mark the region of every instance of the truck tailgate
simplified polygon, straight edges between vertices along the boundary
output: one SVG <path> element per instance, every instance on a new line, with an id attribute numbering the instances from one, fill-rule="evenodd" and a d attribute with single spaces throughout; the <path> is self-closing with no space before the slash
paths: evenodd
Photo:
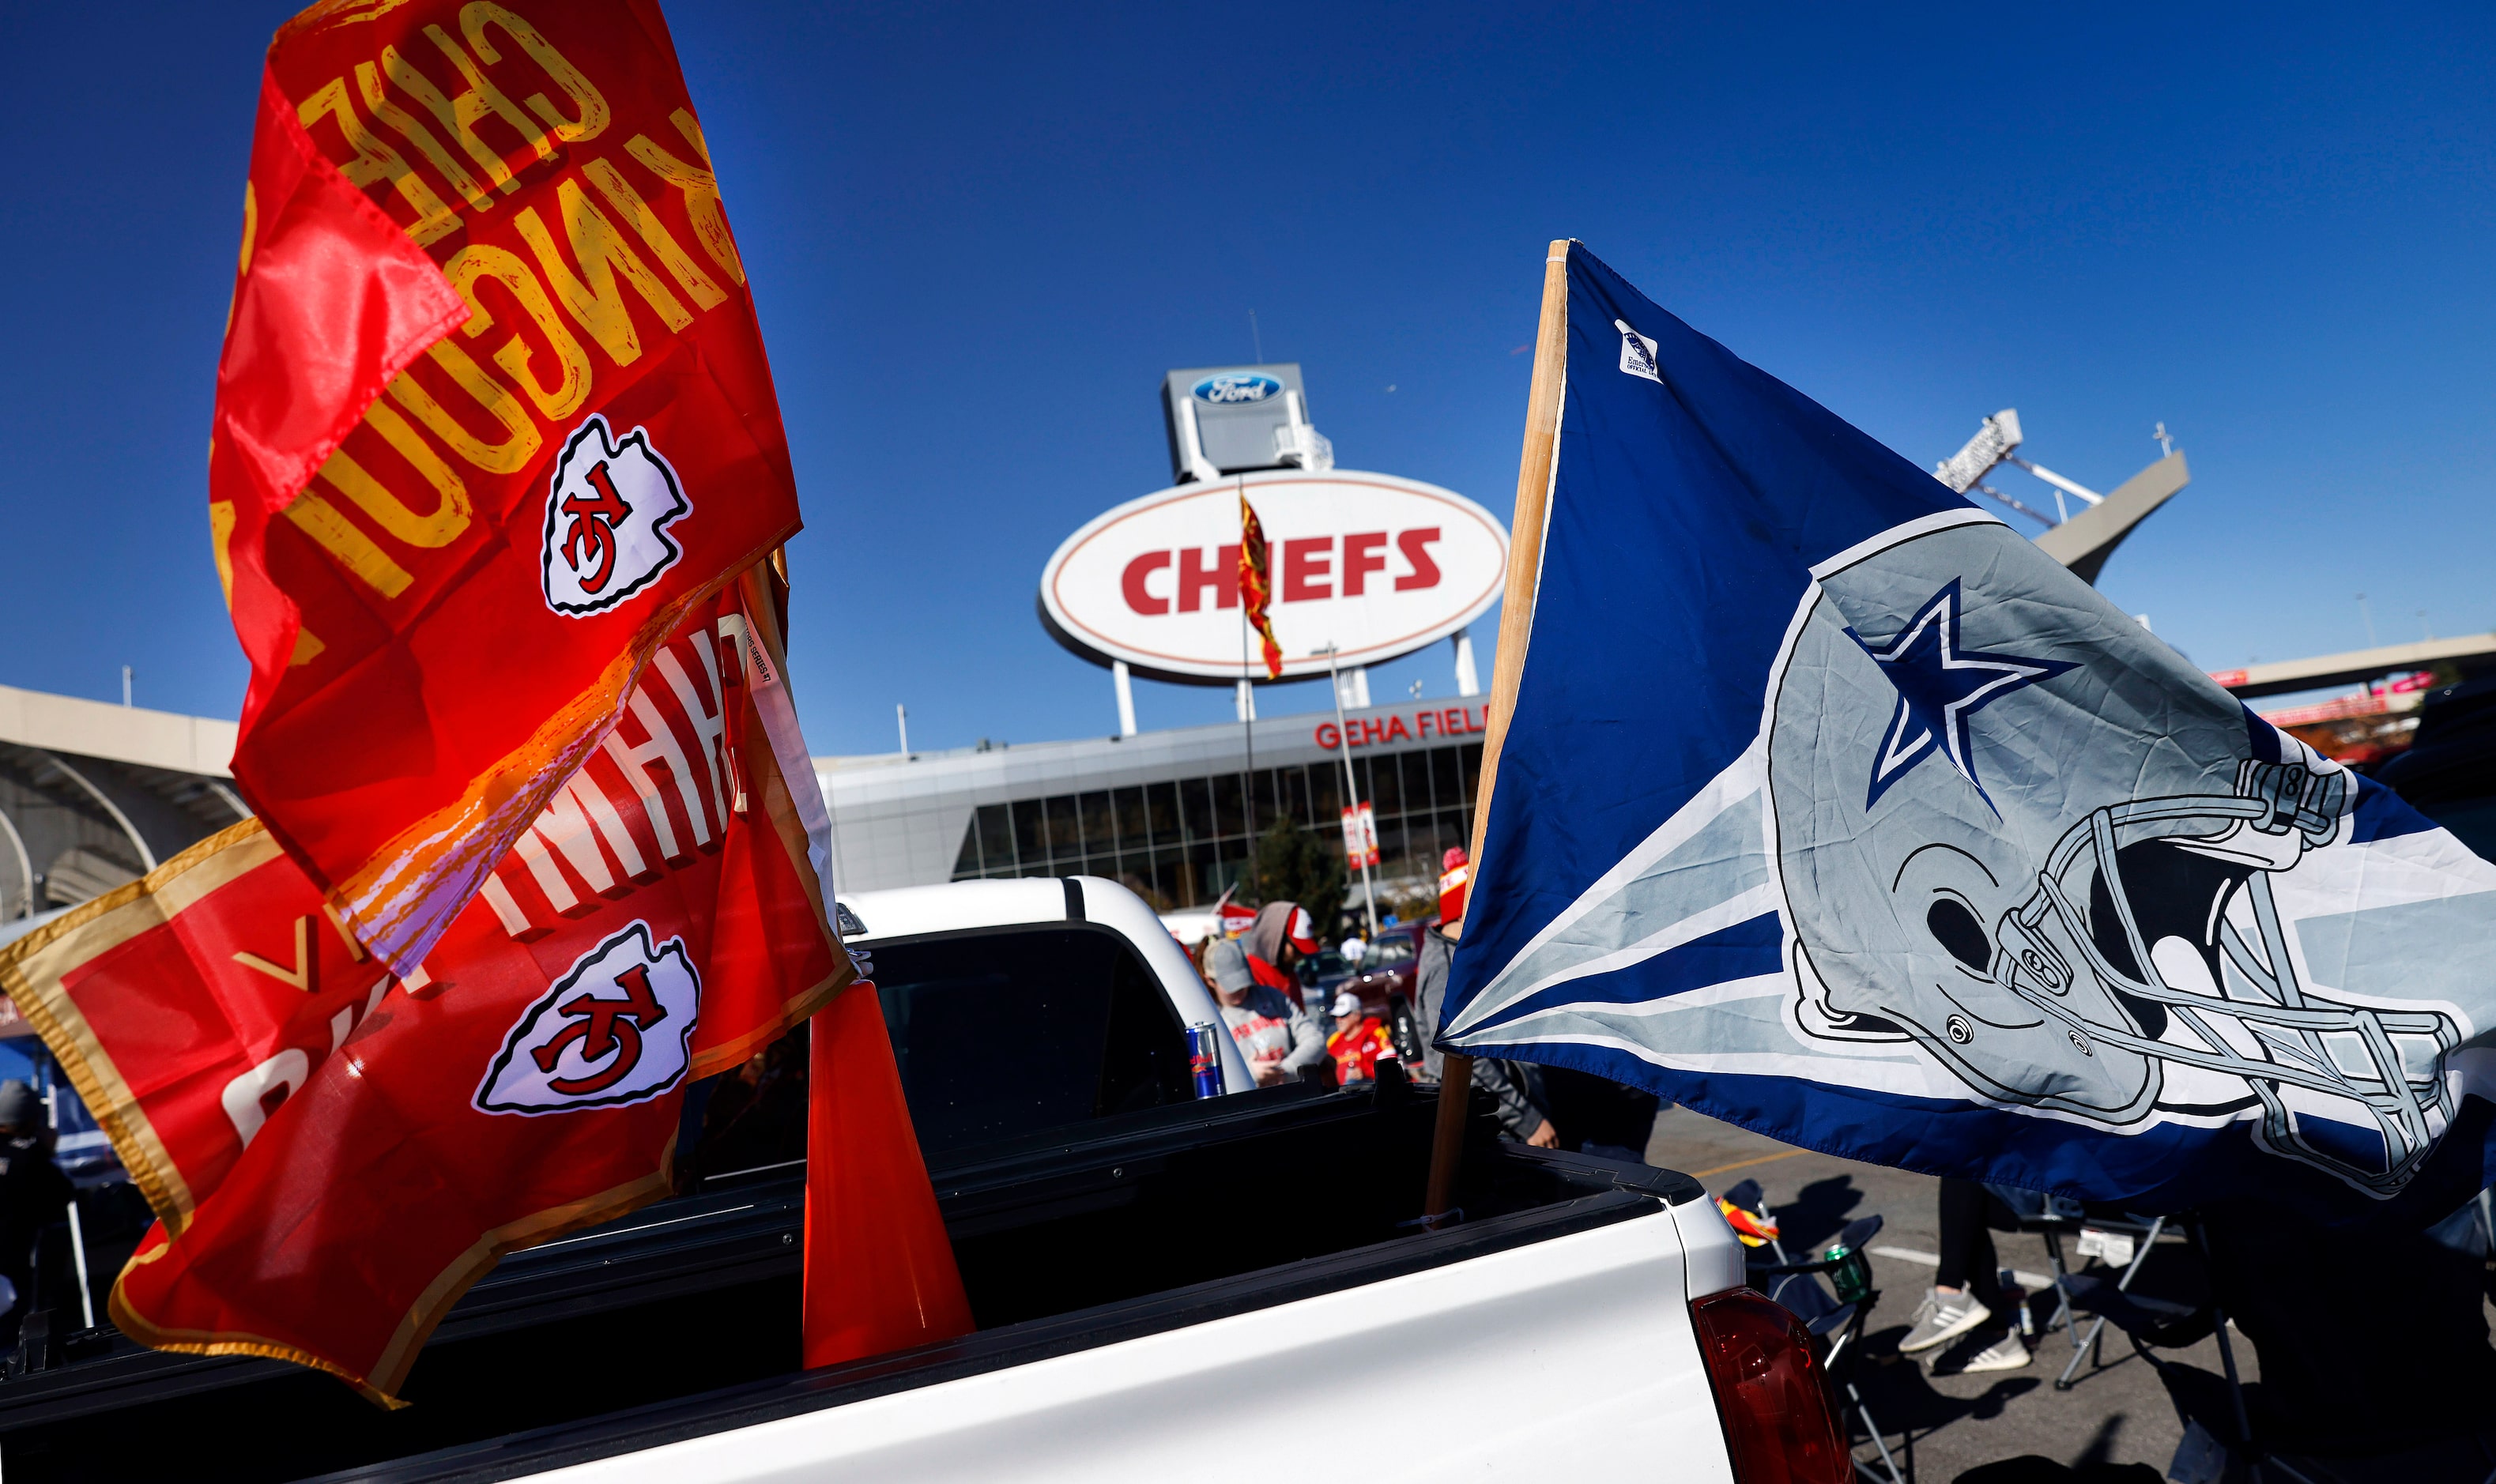
<path id="1" fill-rule="evenodd" d="M 951 1345 L 356 1472 L 362 1480 L 460 1481 L 528 1477 L 580 1484 L 675 1484 L 748 1481 L 1151 1480 L 1270 1477 L 1337 1462 L 1362 1475 L 1544 1477 L 1572 1466 L 1663 1481 L 1724 1484 L 1732 1477 L 1716 1408 L 1691 1327 L 1683 1250 L 1672 1210 L 1652 1197 L 1620 1190 L 1141 1300 L 972 1337 Z"/>

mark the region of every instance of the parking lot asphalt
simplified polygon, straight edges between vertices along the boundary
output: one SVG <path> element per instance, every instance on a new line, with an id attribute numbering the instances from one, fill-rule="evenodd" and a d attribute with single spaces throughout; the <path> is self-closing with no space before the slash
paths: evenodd
<path id="1" fill-rule="evenodd" d="M 1901 1356 L 1896 1347 L 1934 1275 L 1930 1263 L 1897 1253 L 1937 1254 L 1937 1179 L 1798 1149 L 1679 1107 L 1665 1108 L 1648 1148 L 1648 1162 L 1694 1175 L 1714 1194 L 1747 1178 L 1759 1180 L 1792 1258 L 1815 1254 L 1847 1221 L 1877 1212 L 1886 1223 L 1870 1249 L 1879 1296 L 1867 1325 L 1865 1350 L 1851 1375 L 1903 1476 L 1919 1484 L 1947 1484 L 1980 1464 L 2034 1453 L 2069 1465 L 2143 1463 L 2165 1473 L 2184 1433 L 2178 1414 L 2157 1374 L 2113 1328 L 2065 1392 L 2052 1383 L 2074 1352 L 2069 1335 L 2045 1328 L 2054 1309 L 2053 1292 L 2041 1283 L 2030 1301 L 2038 1330 L 2030 1363 L 2023 1369 L 1981 1375 L 1935 1375 L 1926 1356 Z M 2201 1281 L 2199 1258 L 2184 1241 L 2170 1239 L 2152 1253 L 2133 1286 L 2142 1295 L 2197 1304 Z M 2050 1268 L 2040 1235 L 1994 1233 L 2000 1266 L 2042 1276 Z M 2215 1337 L 2159 1355 L 2216 1376 L 2222 1373 L 2220 1346 Z M 2232 1335 L 2234 1358 L 2247 1381 L 2259 1378 L 2251 1344 Z M 1859 1416 L 1850 1418 L 1857 1457 L 1871 1463 L 1877 1455 Z M 1983 1333 L 1943 1348 L 1944 1366 L 1992 1338 Z M 2079 1272 L 2081 1260 L 2066 1242 L 2066 1256 Z"/>

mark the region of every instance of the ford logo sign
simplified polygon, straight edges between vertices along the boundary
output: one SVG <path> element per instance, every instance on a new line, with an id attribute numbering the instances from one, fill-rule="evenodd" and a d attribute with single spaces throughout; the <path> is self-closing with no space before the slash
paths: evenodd
<path id="1" fill-rule="evenodd" d="M 1218 406 L 1261 403 L 1281 395 L 1284 388 L 1277 380 L 1261 374 L 1241 372 L 1217 374 L 1200 381 L 1191 390 L 1194 398 L 1208 404 Z"/>

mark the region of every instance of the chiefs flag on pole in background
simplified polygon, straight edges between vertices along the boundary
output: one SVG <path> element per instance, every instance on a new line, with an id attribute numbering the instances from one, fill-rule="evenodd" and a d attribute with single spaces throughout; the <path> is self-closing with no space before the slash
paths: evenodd
<path id="1" fill-rule="evenodd" d="M 1238 584 L 1244 619 L 1261 637 L 1264 660 L 1270 679 L 1280 679 L 1283 654 L 1273 634 L 1268 609 L 1271 588 L 1268 545 L 1260 519 L 1242 492 L 1240 499 L 1242 537 L 1238 559 Z"/>
<path id="2" fill-rule="evenodd" d="M 1381 859 L 1373 807 L 1366 801 L 1341 809 L 1341 827 L 1348 869 L 1357 871 L 1365 867 L 1376 867 Z"/>
<path id="3" fill-rule="evenodd" d="M 696 604 L 792 533 L 799 521 L 783 429 L 742 268 L 664 20 L 652 0 L 327 2 L 289 20 L 269 46 L 243 209 L 243 238 L 218 385 L 210 467 L 211 528 L 236 631 L 253 667 L 233 774 L 267 827 L 368 952 L 408 973 L 616 722 L 652 654 Z"/>
<path id="4" fill-rule="evenodd" d="M 275 1356 L 322 1368 L 390 1401 L 436 1322 L 502 1254 L 623 1213 L 669 1191 L 686 1086 L 734 1065 L 832 999 L 856 973 L 830 927 L 813 857 L 825 819 L 783 679 L 776 619 L 764 578 L 755 571 L 691 613 L 628 697 L 627 718 L 536 819 L 421 968 L 401 980 L 340 931 L 310 882 L 255 820 L 236 825 L 0 952 L 0 983 L 38 1026 L 162 1219 L 114 1286 L 112 1314 L 127 1334 L 166 1349 Z M 816 1079 L 858 1078 L 871 1114 L 817 1128 L 816 1162 L 897 1214 L 873 1239 L 849 1225 L 865 1279 L 900 1264 L 920 1277 L 908 1294 L 866 1284 L 842 1295 L 865 1330 L 895 1345 L 945 1337 L 968 1326 L 922 1298 L 956 1278 L 906 1113 L 878 1108 L 874 1063 L 852 1055 Z"/>

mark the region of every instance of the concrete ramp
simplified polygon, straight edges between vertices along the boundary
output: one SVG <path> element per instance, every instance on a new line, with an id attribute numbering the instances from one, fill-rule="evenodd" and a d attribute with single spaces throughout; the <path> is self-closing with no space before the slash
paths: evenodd
<path id="1" fill-rule="evenodd" d="M 2190 481 L 2184 452 L 2174 451 L 2134 476 L 2100 502 L 2035 539 L 2040 547 L 2085 580 L 2094 583 L 2106 561 L 2136 526 Z"/>

